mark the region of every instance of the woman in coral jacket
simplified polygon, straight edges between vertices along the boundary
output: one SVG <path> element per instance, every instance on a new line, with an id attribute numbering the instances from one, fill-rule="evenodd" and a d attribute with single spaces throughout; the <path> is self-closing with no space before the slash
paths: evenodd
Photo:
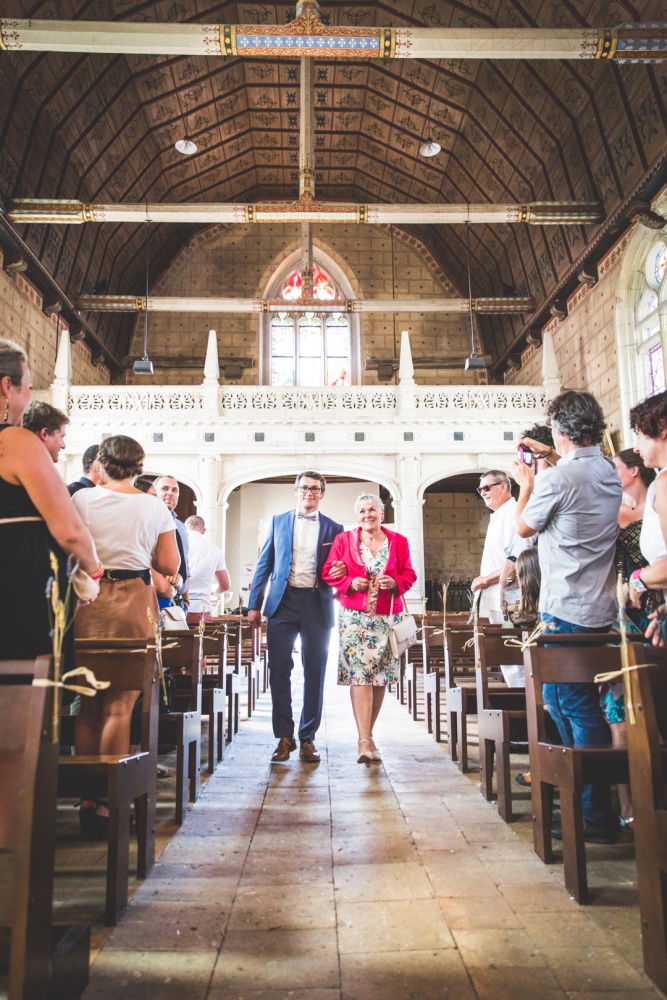
<path id="1" fill-rule="evenodd" d="M 388 635 L 391 625 L 400 620 L 403 604 L 401 595 L 410 589 L 417 577 L 410 560 L 408 541 L 404 536 L 383 527 L 384 507 L 380 497 L 373 494 L 362 494 L 354 504 L 360 527 L 336 536 L 322 571 L 322 578 L 339 592 L 341 606 L 339 617 L 339 657 L 338 684 L 350 687 L 353 712 L 358 731 L 358 763 L 368 763 L 382 759 L 373 739 L 373 729 L 383 702 L 386 686 L 397 678 L 399 661 L 392 657 L 388 643 Z"/>

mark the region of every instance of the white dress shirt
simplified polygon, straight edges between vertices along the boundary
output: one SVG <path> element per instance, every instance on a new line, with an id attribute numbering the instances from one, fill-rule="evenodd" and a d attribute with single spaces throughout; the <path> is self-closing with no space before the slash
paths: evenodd
<path id="1" fill-rule="evenodd" d="M 512 497 L 497 510 L 491 513 L 484 546 L 480 570 L 480 575 L 484 576 L 502 570 L 506 561 L 509 556 L 517 557 L 522 551 L 532 545 L 532 539 L 522 539 L 516 534 L 515 516 L 517 504 L 515 499 Z M 482 590 L 480 613 L 489 617 L 492 623 L 502 623 L 501 598 L 500 583 L 496 583 Z M 519 590 L 506 588 L 504 592 L 506 603 L 511 604 L 519 599 Z"/>
<path id="2" fill-rule="evenodd" d="M 299 518 L 297 510 L 294 521 L 293 548 L 292 564 L 288 583 L 292 586 L 300 588 L 315 588 L 317 584 L 317 547 L 319 532 L 319 515 L 316 511 L 314 519 L 306 518 Z"/>

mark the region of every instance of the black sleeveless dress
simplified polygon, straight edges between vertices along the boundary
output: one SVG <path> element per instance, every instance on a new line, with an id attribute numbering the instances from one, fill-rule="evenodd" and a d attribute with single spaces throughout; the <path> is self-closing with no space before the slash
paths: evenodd
<path id="1" fill-rule="evenodd" d="M 50 534 L 44 522 L 23 486 L 9 483 L 0 477 L 0 552 L 2 556 L 2 571 L 0 575 L 0 659 L 29 659 L 52 652 L 50 605 L 47 599 L 47 583 L 53 575 L 49 555 L 51 550 L 58 560 L 60 594 L 64 598 L 67 585 L 67 558 Z M 74 667 L 74 641 L 72 621 L 75 600 L 73 599 L 64 640 L 62 670 Z M 39 517 L 37 521 L 18 521 L 3 524 L 5 518 Z"/>

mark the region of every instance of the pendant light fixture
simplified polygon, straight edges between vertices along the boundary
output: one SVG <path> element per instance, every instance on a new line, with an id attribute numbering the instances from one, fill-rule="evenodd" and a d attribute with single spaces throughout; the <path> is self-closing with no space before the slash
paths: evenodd
<path id="1" fill-rule="evenodd" d="M 420 146 L 419 152 L 421 156 L 428 158 L 435 156 L 441 151 L 441 145 L 430 137 Z"/>
<path id="2" fill-rule="evenodd" d="M 468 283 L 469 295 L 469 311 L 471 338 L 471 355 L 466 359 L 464 367 L 465 371 L 475 371 L 486 370 L 486 363 L 484 357 L 476 353 L 475 343 L 473 314 L 471 280 L 469 241 L 469 222 L 466 221 L 466 242 Z"/>
<path id="3" fill-rule="evenodd" d="M 143 357 L 134 361 L 133 368 L 133 373 L 140 375 L 153 375 L 154 371 L 153 364 L 148 357 L 147 348 L 148 324 L 148 307 L 149 285 L 149 261 L 150 239 L 150 230 L 149 228 L 146 244 L 146 275 L 145 298 L 145 317 L 143 341 Z"/>
<path id="4" fill-rule="evenodd" d="M 197 152 L 198 148 L 195 142 L 192 141 L 187 135 L 175 142 L 175 146 L 176 150 L 183 155 L 190 156 Z"/>

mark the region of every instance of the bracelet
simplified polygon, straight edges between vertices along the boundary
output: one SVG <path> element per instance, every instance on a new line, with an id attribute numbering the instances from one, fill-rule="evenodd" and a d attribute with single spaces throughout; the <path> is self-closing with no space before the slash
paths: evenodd
<path id="1" fill-rule="evenodd" d="M 628 582 L 629 586 L 634 590 L 636 594 L 641 594 L 647 591 L 647 587 L 641 578 L 641 570 L 635 570 L 631 575 Z"/>
<path id="2" fill-rule="evenodd" d="M 541 457 L 546 458 L 550 457 L 553 453 L 553 448 L 549 448 L 549 451 L 543 454 Z"/>
<path id="3" fill-rule="evenodd" d="M 90 574 L 93 580 L 97 580 L 101 579 L 104 573 L 104 566 L 100 560 L 99 564 L 98 569 L 95 574 Z"/>

